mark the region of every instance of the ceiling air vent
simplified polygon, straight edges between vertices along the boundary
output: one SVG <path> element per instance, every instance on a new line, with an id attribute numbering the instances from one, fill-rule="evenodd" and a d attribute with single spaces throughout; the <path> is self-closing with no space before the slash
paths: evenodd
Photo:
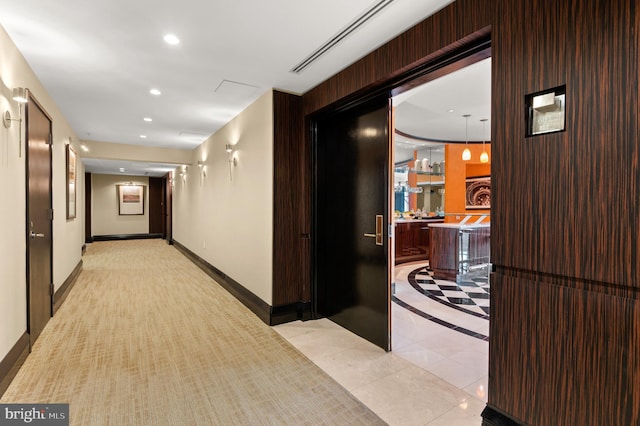
<path id="1" fill-rule="evenodd" d="M 395 0 L 382 0 L 377 2 L 371 7 L 365 11 L 347 26 L 318 48 L 298 64 L 289 71 L 293 73 L 300 74 L 308 67 L 345 38 L 379 13 Z"/>

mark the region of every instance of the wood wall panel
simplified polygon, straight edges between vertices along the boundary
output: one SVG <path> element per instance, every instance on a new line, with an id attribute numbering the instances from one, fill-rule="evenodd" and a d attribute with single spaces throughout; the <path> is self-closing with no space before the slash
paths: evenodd
<path id="1" fill-rule="evenodd" d="M 492 35 L 493 73 L 492 137 L 493 169 L 492 219 L 494 235 L 493 262 L 502 266 L 620 285 L 639 287 L 637 241 L 639 214 L 637 194 L 639 189 L 638 154 L 638 41 L 634 34 L 638 13 L 633 0 L 610 2 L 591 0 L 576 2 L 541 0 L 519 3 L 506 0 L 495 0 L 494 5 L 494 22 Z M 567 106 L 566 132 L 525 138 L 525 95 L 566 84 Z"/>
<path id="2" fill-rule="evenodd" d="M 640 301 L 604 295 L 572 287 L 560 278 L 532 281 L 519 276 L 493 275 L 491 283 L 491 294 L 489 404 L 523 424 L 538 425 L 633 425 L 640 424 L 640 347 Z"/>
<path id="3" fill-rule="evenodd" d="M 488 34 L 490 23 L 490 2 L 486 0 L 458 0 L 405 32 L 303 95 L 305 114 L 309 114 L 363 90 L 369 90 L 381 86 L 421 65 L 425 64 L 447 53 L 458 49 L 480 33 Z"/>
<path id="4" fill-rule="evenodd" d="M 301 97 L 274 90 L 274 201 L 273 276 L 273 307 L 300 302 L 310 302 L 310 258 L 308 241 L 310 230 L 310 211 L 308 151 L 303 137 L 302 104 Z"/>

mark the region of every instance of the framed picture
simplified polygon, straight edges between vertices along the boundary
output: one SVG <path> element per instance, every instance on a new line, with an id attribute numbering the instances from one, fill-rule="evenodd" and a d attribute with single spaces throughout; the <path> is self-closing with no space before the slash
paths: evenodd
<path id="1" fill-rule="evenodd" d="M 122 185 L 117 185 L 117 193 L 119 205 L 119 215 L 144 215 L 144 203 L 145 193 L 143 185 L 129 184 L 124 184 Z"/>
<path id="2" fill-rule="evenodd" d="M 488 210 L 491 206 L 491 177 L 474 177 L 466 179 L 465 206 L 466 209 L 479 209 Z"/>
<path id="3" fill-rule="evenodd" d="M 66 144 L 66 184 L 67 190 L 66 199 L 67 203 L 66 214 L 67 219 L 72 219 L 76 218 L 76 210 L 77 166 L 77 154 L 70 144 Z"/>

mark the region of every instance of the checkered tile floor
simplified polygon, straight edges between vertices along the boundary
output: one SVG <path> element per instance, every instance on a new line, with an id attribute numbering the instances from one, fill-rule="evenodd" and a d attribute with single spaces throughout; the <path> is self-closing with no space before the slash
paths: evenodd
<path id="1" fill-rule="evenodd" d="M 456 309 L 476 316 L 488 318 L 490 309 L 489 303 L 490 293 L 489 283 L 487 277 L 477 278 L 471 278 L 467 280 L 456 283 L 454 282 L 434 279 L 427 266 L 415 270 L 410 273 L 408 279 L 409 283 L 417 290 L 434 300 Z"/>

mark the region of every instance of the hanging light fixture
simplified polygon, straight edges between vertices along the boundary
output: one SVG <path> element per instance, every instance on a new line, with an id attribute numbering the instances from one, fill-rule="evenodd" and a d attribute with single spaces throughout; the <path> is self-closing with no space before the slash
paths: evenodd
<path id="1" fill-rule="evenodd" d="M 462 160 L 465 161 L 469 161 L 471 158 L 471 153 L 468 147 L 468 119 L 471 115 L 470 114 L 466 114 L 462 116 L 465 117 L 466 123 L 466 125 L 465 148 L 462 154 Z"/>
<path id="2" fill-rule="evenodd" d="M 485 131 L 486 123 L 489 119 L 482 119 L 479 121 L 483 122 L 483 151 L 481 155 L 480 156 L 480 162 L 483 163 L 487 163 L 489 162 L 489 158 L 488 154 L 485 149 Z"/>

